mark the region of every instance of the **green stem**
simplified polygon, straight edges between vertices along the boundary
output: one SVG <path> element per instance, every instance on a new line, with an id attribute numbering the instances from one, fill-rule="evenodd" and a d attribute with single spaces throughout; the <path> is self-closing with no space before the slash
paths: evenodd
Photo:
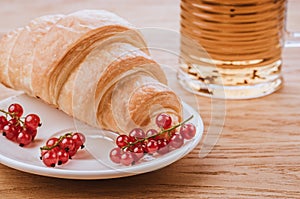
<path id="1" fill-rule="evenodd" d="M 11 118 L 16 119 L 17 119 L 19 123 L 21 123 L 24 127 L 25 122 L 21 120 L 21 119 L 15 116 L 15 113 L 11 113 L 3 110 L 1 109 L 0 108 L 0 112 L 4 113 L 7 119 L 8 114 Z"/>
<path id="2" fill-rule="evenodd" d="M 50 150 L 58 146 L 62 141 L 62 140 L 68 136 L 72 135 L 72 133 L 67 133 L 64 135 L 59 137 L 59 138 L 53 146 L 49 147 L 46 146 L 40 147 L 40 150 Z"/>
<path id="3" fill-rule="evenodd" d="M 193 115 L 191 116 L 185 120 L 167 129 L 162 130 L 158 133 L 156 134 L 145 138 L 139 139 L 132 143 L 127 143 L 129 144 L 121 148 L 123 149 L 128 148 L 128 147 L 136 144 L 140 142 L 142 142 L 150 138 L 153 138 L 167 132 L 169 133 L 169 137 L 170 136 L 170 132 L 175 129 L 179 127 L 180 126 L 181 126 L 193 118 L 194 117 Z"/>
<path id="4" fill-rule="evenodd" d="M 163 130 L 156 135 L 150 136 L 148 137 L 150 138 L 154 137 L 158 135 L 160 135 L 166 132 L 170 132 L 175 129 L 179 127 L 180 126 L 181 126 L 193 118 L 193 115 L 191 116 L 182 122 L 177 124 L 178 125 L 175 125 L 168 129 Z"/>
<path id="5" fill-rule="evenodd" d="M 9 115 L 12 117 L 14 117 L 11 115 L 15 115 L 14 114 L 7 112 L 1 109 L 0 108 L 0 112 L 4 113 L 6 116 L 6 118 L 8 114 Z"/>

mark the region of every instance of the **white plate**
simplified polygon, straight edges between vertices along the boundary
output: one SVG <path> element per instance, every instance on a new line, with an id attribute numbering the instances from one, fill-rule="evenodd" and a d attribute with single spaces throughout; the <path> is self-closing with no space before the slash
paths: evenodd
<path id="1" fill-rule="evenodd" d="M 109 156 L 110 150 L 115 147 L 114 140 L 117 135 L 114 133 L 89 127 L 68 116 L 62 112 L 45 104 L 39 100 L 27 96 L 23 94 L 21 95 L 9 98 L 0 102 L 0 108 L 5 109 L 12 103 L 19 103 L 23 105 L 25 113 L 38 113 L 43 123 L 34 142 L 27 147 L 21 148 L 15 143 L 8 140 L 2 136 L 0 138 L 0 163 L 9 167 L 26 172 L 46 176 L 71 179 L 102 179 L 115 178 L 134 175 L 153 171 L 164 167 L 180 159 L 196 147 L 201 139 L 203 131 L 203 125 L 202 120 L 198 113 L 185 103 L 184 106 L 184 119 L 192 115 L 194 116 L 191 121 L 197 128 L 196 136 L 191 141 L 186 141 L 182 147 L 178 149 L 161 156 L 152 156 L 148 155 L 143 158 L 142 161 L 132 166 L 124 166 L 116 164 L 110 161 Z M 40 154 L 39 147 L 43 145 L 49 137 L 63 135 L 66 131 L 72 131 L 72 129 L 76 129 L 86 135 L 86 146 L 83 150 L 79 150 L 77 154 L 67 164 L 51 168 L 46 167 L 39 158 Z"/>

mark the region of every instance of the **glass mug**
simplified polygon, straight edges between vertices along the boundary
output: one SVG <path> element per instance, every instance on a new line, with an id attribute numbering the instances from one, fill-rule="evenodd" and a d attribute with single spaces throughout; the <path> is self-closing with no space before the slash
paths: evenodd
<path id="1" fill-rule="evenodd" d="M 260 97 L 271 93 L 277 90 L 281 87 L 283 80 L 281 75 L 282 59 L 282 49 L 287 42 L 290 44 L 299 44 L 299 39 L 298 34 L 287 33 L 285 30 L 287 0 L 181 0 L 181 49 L 180 68 L 178 74 L 179 82 L 187 89 L 194 93 L 218 98 L 235 99 L 244 99 Z"/>

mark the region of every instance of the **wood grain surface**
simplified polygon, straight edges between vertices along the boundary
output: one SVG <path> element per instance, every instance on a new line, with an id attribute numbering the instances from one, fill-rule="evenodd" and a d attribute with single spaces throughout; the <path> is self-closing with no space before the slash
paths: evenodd
<path id="1" fill-rule="evenodd" d="M 167 69 L 170 86 L 188 103 L 198 109 L 204 121 L 206 132 L 218 134 L 218 130 L 222 130 L 217 143 L 211 152 L 203 158 L 199 157 L 206 146 L 206 142 L 202 141 L 193 151 L 182 159 L 167 167 L 150 173 L 118 179 L 83 181 L 85 180 L 68 180 L 37 176 L 12 169 L 0 164 L 0 199 L 33 198 L 131 198 L 300 198 L 300 84 L 299 80 L 300 70 L 300 48 L 289 48 L 284 50 L 284 60 L 283 73 L 285 80 L 283 88 L 274 94 L 259 99 L 235 101 L 214 100 L 203 97 L 197 97 L 182 89 L 176 80 L 175 70 Z M 24 24 L 34 17 L 52 13 L 67 13 L 84 8 L 105 9 L 115 12 L 139 27 L 156 27 L 179 31 L 180 0 L 89 0 L 85 1 L 75 0 L 34 0 L 20 1 L 0 0 L 0 32 L 6 32 Z M 299 15 L 300 1 L 294 1 L 294 9 L 299 11 L 291 11 L 290 24 L 300 31 Z M 162 63 L 176 67 L 178 61 L 171 56 L 154 52 L 154 57 Z M 0 99 L 7 97 L 10 93 L 4 88 L 0 86 Z"/>

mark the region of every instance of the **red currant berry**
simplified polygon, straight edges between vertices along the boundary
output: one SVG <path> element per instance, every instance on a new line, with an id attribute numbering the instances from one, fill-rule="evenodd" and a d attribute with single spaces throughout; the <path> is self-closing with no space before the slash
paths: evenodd
<path id="1" fill-rule="evenodd" d="M 9 123 L 9 124 L 13 125 L 18 133 L 22 131 L 23 129 L 20 122 L 17 120 L 19 119 L 13 118 L 8 121 Z"/>
<path id="2" fill-rule="evenodd" d="M 163 114 L 159 114 L 156 118 L 156 123 L 159 128 L 167 129 L 171 127 L 172 123 L 172 119 L 168 114 L 162 113 Z"/>
<path id="3" fill-rule="evenodd" d="M 191 139 L 195 136 L 196 132 L 196 128 L 193 124 L 189 123 L 188 124 L 184 124 L 180 129 L 180 133 L 184 139 L 190 140 Z"/>
<path id="4" fill-rule="evenodd" d="M 59 144 L 60 148 L 61 148 L 68 152 L 70 151 L 74 151 L 76 146 L 74 140 L 70 137 L 67 137 L 63 138 L 61 142 Z"/>
<path id="5" fill-rule="evenodd" d="M 37 129 L 32 130 L 34 129 L 30 129 L 26 128 L 26 132 L 32 136 L 32 142 L 34 140 L 37 134 Z"/>
<path id="6" fill-rule="evenodd" d="M 49 147 L 51 147 L 55 145 L 58 140 L 58 138 L 54 137 L 51 138 L 47 140 L 49 141 L 46 142 L 46 146 Z"/>
<path id="7" fill-rule="evenodd" d="M 147 146 L 147 152 L 151 154 L 155 153 L 158 149 L 157 141 L 155 140 L 151 140 L 147 143 L 146 148 Z"/>
<path id="8" fill-rule="evenodd" d="M 128 166 L 132 164 L 134 160 L 131 152 L 125 152 L 121 155 L 120 162 L 120 163 L 126 166 Z"/>
<path id="9" fill-rule="evenodd" d="M 169 152 L 169 148 L 167 139 L 159 139 L 158 141 L 157 139 L 158 151 L 156 151 L 160 154 L 165 154 Z"/>
<path id="10" fill-rule="evenodd" d="M 62 149 L 58 146 L 55 147 L 50 150 L 52 150 L 56 152 L 56 153 Z"/>
<path id="11" fill-rule="evenodd" d="M 74 140 L 76 147 L 77 148 L 81 148 L 79 147 L 83 148 L 84 146 L 85 140 L 86 140 L 84 135 L 81 133 L 77 132 L 72 135 L 72 139 Z"/>
<path id="12" fill-rule="evenodd" d="M 141 144 L 137 145 L 136 144 L 133 148 L 133 152 L 136 153 L 144 153 L 143 148 Z"/>
<path id="13" fill-rule="evenodd" d="M 24 147 L 22 146 L 26 146 L 30 144 L 32 140 L 32 136 L 29 134 L 25 132 L 27 131 L 23 131 L 19 133 L 17 137 L 17 140 L 16 140 L 19 145 L 19 146 Z"/>
<path id="14" fill-rule="evenodd" d="M 143 141 L 145 142 L 141 143 L 141 146 L 144 152 L 145 153 L 149 152 L 147 150 L 147 145 L 148 141 Z"/>
<path id="15" fill-rule="evenodd" d="M 64 150 L 60 149 L 57 153 L 57 156 L 58 160 L 57 164 L 60 165 L 67 163 L 69 159 L 69 153 Z"/>
<path id="16" fill-rule="evenodd" d="M 8 122 L 6 118 L 7 117 L 1 116 L 0 117 L 0 132 L 2 132 L 4 127 L 4 126 L 8 124 Z"/>
<path id="17" fill-rule="evenodd" d="M 21 124 L 19 122 L 18 120 L 19 119 L 13 118 L 9 120 L 9 123 L 16 126 Z"/>
<path id="18" fill-rule="evenodd" d="M 110 159 L 115 163 L 119 164 L 120 162 L 122 153 L 123 153 L 121 149 L 117 147 L 113 149 L 110 151 Z"/>
<path id="19" fill-rule="evenodd" d="M 154 129 L 150 129 L 146 132 L 146 136 L 147 138 L 152 137 L 158 134 L 158 132 Z"/>
<path id="20" fill-rule="evenodd" d="M 116 142 L 117 146 L 121 148 L 128 145 L 129 141 L 129 137 L 126 135 L 119 135 L 116 140 Z"/>
<path id="21" fill-rule="evenodd" d="M 55 164 L 56 166 L 58 160 L 57 151 L 56 151 L 52 149 L 53 150 L 49 150 L 42 156 L 42 160 L 45 165 L 49 167 L 55 167 Z"/>
<path id="22" fill-rule="evenodd" d="M 19 117 L 21 117 L 23 113 L 23 108 L 20 104 L 14 103 L 16 104 L 11 104 L 8 109 L 8 112 L 12 114 L 14 114 L 14 116 Z"/>
<path id="23" fill-rule="evenodd" d="M 78 149 L 78 148 L 75 147 L 73 150 L 70 150 L 68 151 L 69 157 L 71 160 L 73 156 L 77 153 Z"/>
<path id="24" fill-rule="evenodd" d="M 8 124 L 4 126 L 3 131 L 3 135 L 5 135 L 7 139 L 11 140 L 12 141 L 16 141 L 18 134 L 19 133 L 17 128 L 14 125 Z"/>
<path id="25" fill-rule="evenodd" d="M 184 142 L 184 138 L 179 134 L 174 134 L 171 138 L 169 144 L 170 142 L 170 146 L 173 146 L 171 147 L 178 149 L 176 148 L 180 148 L 183 144 Z"/>
<path id="26" fill-rule="evenodd" d="M 34 114 L 30 114 L 26 116 L 25 119 L 25 126 L 31 129 L 37 129 L 39 127 L 40 123 L 40 119 L 38 115 Z"/>
<path id="27" fill-rule="evenodd" d="M 41 149 L 40 159 L 42 160 L 42 157 L 49 151 L 47 150 Z"/>
<path id="28" fill-rule="evenodd" d="M 129 137 L 134 139 L 135 140 L 141 139 L 145 138 L 145 134 L 143 130 L 140 128 L 135 128 L 129 133 Z"/>
<path id="29" fill-rule="evenodd" d="M 135 162 L 138 162 L 144 155 L 144 151 L 142 145 L 137 145 L 135 146 L 134 146 L 132 155 L 134 159 Z"/>

